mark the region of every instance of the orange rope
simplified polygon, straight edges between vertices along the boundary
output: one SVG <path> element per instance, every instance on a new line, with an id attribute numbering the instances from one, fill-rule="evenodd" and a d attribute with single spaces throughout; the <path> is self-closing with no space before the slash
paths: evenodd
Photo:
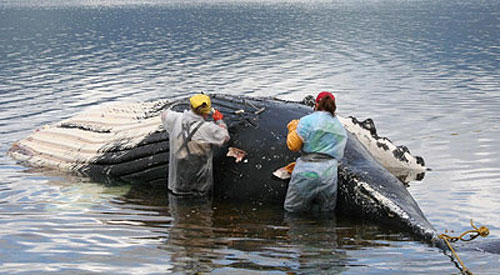
<path id="1" fill-rule="evenodd" d="M 453 248 L 450 242 L 455 242 L 459 240 L 464 241 L 470 241 L 478 237 L 478 236 L 485 237 L 489 235 L 489 230 L 486 226 L 482 226 L 478 228 L 473 224 L 473 220 L 472 219 L 470 220 L 471 226 L 475 229 L 466 231 L 459 236 L 458 237 L 454 237 L 444 234 L 439 235 L 438 237 L 444 240 L 457 260 L 461 265 L 464 273 L 467 274 L 473 274 L 465 265 Z M 464 239 L 463 237 L 467 235 L 470 235 L 469 239 Z"/>

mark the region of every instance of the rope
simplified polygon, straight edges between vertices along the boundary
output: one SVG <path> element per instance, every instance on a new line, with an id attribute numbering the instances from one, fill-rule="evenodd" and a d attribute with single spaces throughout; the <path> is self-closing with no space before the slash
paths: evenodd
<path id="1" fill-rule="evenodd" d="M 469 241 L 473 240 L 479 236 L 484 237 L 488 236 L 489 234 L 489 230 L 486 226 L 482 226 L 478 228 L 473 224 L 473 220 L 471 218 L 470 222 L 471 226 L 475 229 L 466 231 L 459 236 L 457 237 L 450 236 L 446 234 L 442 234 L 438 236 L 439 238 L 444 240 L 449 248 L 450 250 L 453 254 L 462 267 L 463 273 L 468 274 L 473 274 L 465 265 L 453 248 L 450 242 L 455 242 L 459 240 L 464 241 Z M 465 235 L 469 235 L 469 239 L 464 239 Z"/>

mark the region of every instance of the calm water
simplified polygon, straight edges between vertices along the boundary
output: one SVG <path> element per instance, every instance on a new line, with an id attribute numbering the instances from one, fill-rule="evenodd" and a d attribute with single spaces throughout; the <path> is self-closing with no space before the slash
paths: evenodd
<path id="1" fill-rule="evenodd" d="M 440 250 L 414 240 L 405 233 L 346 217 L 293 219 L 285 216 L 280 206 L 252 204 L 178 201 L 168 197 L 164 190 L 147 190 L 134 186 L 109 186 L 48 171 L 34 171 L 18 165 L 4 154 L 13 142 L 24 137 L 37 127 L 69 117 L 93 105 L 115 101 L 143 101 L 169 97 L 195 91 L 202 91 L 298 99 L 324 89 L 333 90 L 338 98 L 339 114 L 374 119 L 380 134 L 422 156 L 432 169 L 421 182 L 411 183 L 410 190 L 427 217 L 440 233 L 447 229 L 458 233 L 470 229 L 469 218 L 491 229 L 487 241 L 499 242 L 500 218 L 500 58 L 500 1 L 389 0 L 287 1 L 70 1 L 0 1 L 0 273 L 184 273 L 315 274 L 319 273 L 372 274 L 426 273 L 457 274 L 456 262 Z M 497 274 L 500 267 L 500 255 L 478 251 L 461 251 L 460 255 L 469 268 L 477 274 Z"/>

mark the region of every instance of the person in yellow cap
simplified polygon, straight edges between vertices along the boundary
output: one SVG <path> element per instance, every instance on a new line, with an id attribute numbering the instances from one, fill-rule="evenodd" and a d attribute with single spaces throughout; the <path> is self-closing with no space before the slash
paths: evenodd
<path id="1" fill-rule="evenodd" d="M 169 162 L 168 189 L 175 195 L 188 195 L 203 196 L 208 194 L 213 189 L 213 150 L 214 146 L 221 146 L 230 139 L 226 124 L 223 122 L 223 115 L 219 111 L 212 108 L 210 97 L 203 94 L 196 94 L 189 99 L 190 103 L 190 110 L 186 110 L 182 113 L 177 112 L 170 109 L 161 113 L 161 120 L 163 125 L 169 136 L 170 153 Z M 207 121 L 211 114 L 214 123 Z"/>
<path id="2" fill-rule="evenodd" d="M 330 212 L 335 209 L 337 197 L 337 176 L 338 162 L 342 159 L 347 139 L 346 130 L 335 114 L 336 108 L 334 95 L 329 92 L 320 92 L 317 97 L 314 112 L 297 120 L 293 120 L 288 124 L 287 147 L 292 151 L 302 151 L 301 155 L 297 160 L 293 169 L 284 204 L 285 210 L 289 212 L 302 212 L 312 210 L 326 211 Z"/>

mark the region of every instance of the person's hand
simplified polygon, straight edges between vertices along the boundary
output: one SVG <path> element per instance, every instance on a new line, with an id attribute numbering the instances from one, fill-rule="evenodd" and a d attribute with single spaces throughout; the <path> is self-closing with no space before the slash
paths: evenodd
<path id="1" fill-rule="evenodd" d="M 296 130 L 297 126 L 299 122 L 299 121 L 300 120 L 296 119 L 291 121 L 287 124 L 287 127 L 290 132 Z"/>
<path id="2" fill-rule="evenodd" d="M 212 116 L 212 117 L 214 120 L 216 122 L 223 119 L 223 117 L 224 117 L 222 113 L 217 110 L 215 110 Z"/>

